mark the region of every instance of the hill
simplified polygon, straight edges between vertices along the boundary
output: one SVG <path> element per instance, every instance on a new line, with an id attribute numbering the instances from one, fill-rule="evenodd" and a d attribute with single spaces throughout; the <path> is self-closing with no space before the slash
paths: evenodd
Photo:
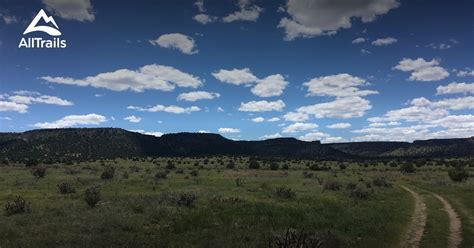
<path id="1" fill-rule="evenodd" d="M 15 161 L 21 161 L 31 158 L 47 161 L 109 159 L 121 157 L 170 156 L 213 156 L 217 155 L 248 156 L 323 160 L 328 159 L 392 158 L 462 157 L 474 156 L 474 138 L 460 139 L 451 139 L 416 141 L 412 143 L 404 142 L 365 142 L 322 144 L 318 141 L 307 142 L 291 138 L 281 138 L 258 141 L 236 141 L 227 139 L 218 134 L 202 133 L 186 133 L 166 134 L 160 137 L 151 136 L 116 128 L 67 128 L 65 129 L 52 129 L 34 130 L 21 133 L 0 133 L 0 158 Z"/>

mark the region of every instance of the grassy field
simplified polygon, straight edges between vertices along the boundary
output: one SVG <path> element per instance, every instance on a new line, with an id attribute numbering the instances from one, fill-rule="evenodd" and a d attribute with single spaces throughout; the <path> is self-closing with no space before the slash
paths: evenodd
<path id="1" fill-rule="evenodd" d="M 420 194 L 426 205 L 426 224 L 419 247 L 448 247 L 449 220 L 441 202 L 431 193 L 437 193 L 448 201 L 460 217 L 462 228 L 460 247 L 474 247 L 474 181 L 472 177 L 461 183 L 454 183 L 449 179 L 446 166 L 421 167 L 414 173 L 402 174 L 397 167 L 381 165 L 364 165 L 352 163 L 294 161 L 281 161 L 273 165 L 260 161 L 261 169 L 248 169 L 248 158 L 233 158 L 236 169 L 228 169 L 229 157 L 194 159 L 161 158 L 136 161 L 123 160 L 82 163 L 77 165 L 48 165 L 45 176 L 39 178 L 32 175 L 32 168 L 16 165 L 0 166 L 0 203 L 12 202 L 19 194 L 29 205 L 30 211 L 22 214 L 0 214 L 0 247 L 187 247 L 284 247 L 278 245 L 287 238 L 303 239 L 306 243 L 321 244 L 321 247 L 399 247 L 405 237 L 413 214 L 414 198 L 400 186 L 406 186 Z M 100 200 L 94 208 L 85 202 L 85 190 L 95 186 L 100 193 Z M 57 185 L 66 182 L 72 186 L 75 193 L 61 195 Z M 103 171 L 114 167 L 113 179 L 101 179 Z M 315 164 L 326 166 L 326 170 L 309 170 Z"/>

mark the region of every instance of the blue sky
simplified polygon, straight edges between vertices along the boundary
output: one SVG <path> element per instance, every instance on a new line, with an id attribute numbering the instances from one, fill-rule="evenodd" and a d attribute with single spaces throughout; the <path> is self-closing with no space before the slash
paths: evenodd
<path id="1" fill-rule="evenodd" d="M 0 0 L 0 132 L 14 132 L 42 128 L 79 127 L 117 127 L 156 135 L 183 131 L 220 133 L 229 138 L 242 140 L 275 137 L 294 137 L 304 140 L 330 142 L 373 140 L 407 140 L 474 136 L 474 1 L 417 1 L 378 0 L 350 1 L 311 0 L 253 1 L 248 0 L 208 1 L 121 1 L 57 0 L 25 1 Z M 41 9 L 54 18 L 62 34 L 59 38 L 67 41 L 67 48 L 17 48 L 21 39 L 31 37 L 54 38 L 42 32 L 22 33 Z"/>

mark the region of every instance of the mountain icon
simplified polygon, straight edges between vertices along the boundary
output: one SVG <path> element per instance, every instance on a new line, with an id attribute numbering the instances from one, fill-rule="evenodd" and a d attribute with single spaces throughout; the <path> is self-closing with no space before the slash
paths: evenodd
<path id="1" fill-rule="evenodd" d="M 39 31 L 44 32 L 52 36 L 59 36 L 62 34 L 59 30 L 59 28 L 54 19 L 52 16 L 48 16 L 43 9 L 41 9 L 26 29 L 23 34 L 24 35 L 33 32 Z M 52 23 L 56 28 L 48 26 L 37 26 L 37 25 L 41 18 L 42 19 L 43 19 L 45 23 Z"/>

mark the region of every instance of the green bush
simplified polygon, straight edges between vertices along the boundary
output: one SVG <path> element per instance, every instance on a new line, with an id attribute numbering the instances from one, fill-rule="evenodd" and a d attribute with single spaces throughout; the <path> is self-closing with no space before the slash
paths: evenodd
<path id="1" fill-rule="evenodd" d="M 106 179 L 104 180 L 113 179 L 115 172 L 115 168 L 111 167 L 106 167 L 102 173 L 101 175 L 101 179 Z"/>
<path id="2" fill-rule="evenodd" d="M 166 169 L 171 170 L 176 169 L 176 167 L 173 161 L 169 160 L 167 162 Z"/>
<path id="3" fill-rule="evenodd" d="M 405 163 L 400 166 L 400 171 L 403 173 L 413 173 L 415 172 L 415 168 L 412 163 Z"/>
<path id="4" fill-rule="evenodd" d="M 469 178 L 469 174 L 468 173 L 463 167 L 459 166 L 458 166 L 454 168 L 453 168 L 448 171 L 448 175 L 452 181 L 457 182 L 462 182 L 468 179 Z"/>
<path id="5" fill-rule="evenodd" d="M 37 178 L 43 178 L 46 174 L 46 168 L 44 167 L 40 167 L 36 168 L 31 171 L 32 175 L 36 177 Z"/>
<path id="6" fill-rule="evenodd" d="M 74 187 L 70 183 L 64 182 L 61 183 L 57 185 L 57 186 L 59 193 L 64 194 L 72 194 L 76 192 Z"/>
<path id="7" fill-rule="evenodd" d="M 260 163 L 258 161 L 254 160 L 250 160 L 248 163 L 248 168 L 251 169 L 259 169 L 260 167 Z"/>
<path id="8" fill-rule="evenodd" d="M 7 201 L 7 203 L 5 205 L 5 211 L 7 216 L 9 216 L 17 214 L 22 214 L 31 212 L 31 209 L 28 203 L 19 195 L 18 195 L 11 201 Z"/>
<path id="9" fill-rule="evenodd" d="M 177 202 L 179 206 L 181 206 L 192 207 L 197 199 L 197 197 L 195 194 L 191 193 L 185 193 L 181 194 Z"/>
<path id="10" fill-rule="evenodd" d="M 94 186 L 85 190 L 84 198 L 87 204 L 92 208 L 94 208 L 98 203 L 101 199 L 101 197 L 100 190 L 98 186 Z"/>
<path id="11" fill-rule="evenodd" d="M 230 160 L 226 167 L 228 169 L 235 169 L 236 167 L 235 163 L 232 159 L 231 162 Z"/>
<path id="12" fill-rule="evenodd" d="M 374 186 L 381 187 L 391 187 L 391 184 L 387 181 L 385 177 L 380 177 L 373 179 L 373 182 L 372 182 Z"/>
<path id="13" fill-rule="evenodd" d="M 282 198 L 287 198 L 287 199 L 296 197 L 296 192 L 291 189 L 291 188 L 283 186 L 282 186 L 275 188 L 274 192 L 275 196 Z"/>
<path id="14" fill-rule="evenodd" d="M 278 170 L 279 168 L 279 164 L 275 162 L 272 162 L 270 165 L 270 169 L 273 170 Z"/>
<path id="15" fill-rule="evenodd" d="M 337 181 L 333 180 L 329 180 L 324 183 L 323 188 L 325 190 L 337 191 L 341 189 L 341 184 Z"/>
<path id="16" fill-rule="evenodd" d="M 362 187 L 355 187 L 349 191 L 349 196 L 352 198 L 364 200 L 368 199 L 369 195 L 370 195 L 369 191 L 366 190 L 361 188 Z"/>

